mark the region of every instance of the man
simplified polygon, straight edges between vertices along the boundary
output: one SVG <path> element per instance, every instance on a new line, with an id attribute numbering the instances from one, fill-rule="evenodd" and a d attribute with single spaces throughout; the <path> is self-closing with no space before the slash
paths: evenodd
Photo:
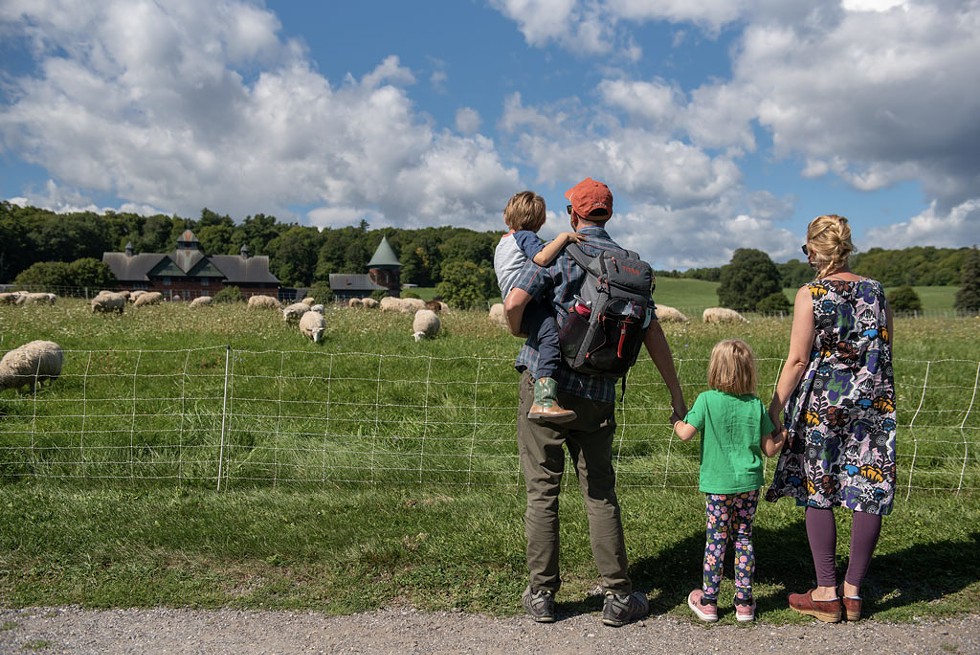
<path id="1" fill-rule="evenodd" d="M 525 528 L 530 582 L 521 599 L 529 616 L 539 622 L 554 622 L 554 595 L 560 588 L 558 499 L 567 448 L 573 462 L 587 511 L 593 556 L 602 579 L 602 588 L 605 596 L 602 623 L 617 627 L 646 616 L 650 607 L 645 593 L 634 591 L 627 570 L 627 558 L 612 461 L 612 442 L 616 428 L 614 415 L 616 386 L 615 380 L 576 373 L 562 362 L 556 375 L 560 405 L 575 411 L 576 420 L 563 424 L 531 422 L 526 416 L 534 399 L 532 374 L 539 353 L 526 341 L 518 355 L 515 366 L 521 373 L 516 433 L 527 493 Z M 580 291 L 586 274 L 565 251 L 548 267 L 526 264 L 503 303 L 510 331 L 519 337 L 523 309 L 532 298 L 543 298 L 554 303 L 560 326 Z M 604 229 L 613 212 L 613 196 L 606 185 L 588 177 L 566 192 L 572 229 L 586 237 L 579 245 L 591 257 L 606 249 L 622 250 Z M 657 319 L 652 320 L 643 342 L 671 394 L 672 423 L 686 416 L 686 407 L 669 346 Z"/>

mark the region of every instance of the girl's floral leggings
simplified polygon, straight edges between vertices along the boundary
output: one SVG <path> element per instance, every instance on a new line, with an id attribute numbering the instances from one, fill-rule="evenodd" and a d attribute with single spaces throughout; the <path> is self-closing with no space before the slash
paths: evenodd
<path id="1" fill-rule="evenodd" d="M 755 566 L 754 552 L 751 538 L 753 521 L 758 504 L 759 490 L 735 494 L 706 494 L 706 544 L 703 567 L 703 593 L 706 601 L 717 600 L 722 577 L 727 543 L 730 537 L 735 547 L 734 570 L 737 601 L 752 603 L 752 582 Z"/>

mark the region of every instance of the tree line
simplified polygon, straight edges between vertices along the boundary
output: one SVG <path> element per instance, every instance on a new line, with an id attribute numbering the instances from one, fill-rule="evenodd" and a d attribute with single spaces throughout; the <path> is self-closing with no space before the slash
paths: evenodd
<path id="1" fill-rule="evenodd" d="M 130 243 L 136 253 L 171 253 L 181 232 L 191 228 L 207 255 L 237 255 L 244 244 L 251 254 L 269 256 L 271 272 L 287 287 L 326 286 L 332 273 L 363 273 L 383 236 L 400 256 L 402 282 L 423 287 L 437 287 L 444 294 L 455 297 L 459 306 L 476 306 L 497 294 L 492 262 L 500 231 L 479 232 L 464 228 L 436 227 L 418 229 L 372 228 L 363 220 L 355 227 L 322 228 L 279 222 L 275 217 L 259 213 L 238 223 L 205 207 L 197 219 L 158 214 L 150 216 L 115 211 L 58 213 L 34 207 L 22 207 L 2 200 L 0 204 L 0 283 L 28 283 L 32 266 L 47 264 L 46 274 L 101 287 L 110 280 L 101 264 L 103 252 L 122 252 Z M 796 288 L 811 280 L 814 273 L 806 262 L 796 259 L 776 265 L 762 250 L 738 249 L 730 263 L 722 267 L 656 272 L 660 277 L 681 277 L 719 282 L 719 302 L 725 306 L 751 310 L 768 297 L 762 308 L 775 312 L 783 309 L 777 293 L 783 288 Z M 874 248 L 851 257 L 852 271 L 881 281 L 886 287 L 950 285 L 961 285 L 973 248 L 938 248 L 925 246 L 893 250 Z M 751 298 L 742 298 L 743 290 L 753 289 Z"/>

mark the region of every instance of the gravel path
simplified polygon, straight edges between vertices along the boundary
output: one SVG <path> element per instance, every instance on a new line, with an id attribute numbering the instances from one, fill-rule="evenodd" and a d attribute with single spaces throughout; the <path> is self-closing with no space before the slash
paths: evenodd
<path id="1" fill-rule="evenodd" d="M 89 655 L 224 654 L 245 655 L 351 653 L 447 654 L 451 653 L 591 655 L 600 652 L 666 654 L 707 653 L 835 653 L 980 654 L 980 615 L 940 621 L 892 624 L 868 620 L 853 624 L 772 626 L 704 625 L 672 617 L 658 616 L 618 629 L 601 626 L 597 613 L 571 616 L 550 625 L 537 625 L 525 617 L 493 618 L 479 615 L 391 610 L 335 618 L 314 613 L 221 610 L 213 611 L 170 609 L 96 611 L 62 607 L 15 610 L 0 609 L 0 652 L 4 655 Z"/>

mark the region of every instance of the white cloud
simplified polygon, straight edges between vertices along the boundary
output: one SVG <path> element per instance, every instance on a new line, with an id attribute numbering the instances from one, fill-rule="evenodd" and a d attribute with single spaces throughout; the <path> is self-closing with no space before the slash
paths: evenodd
<path id="1" fill-rule="evenodd" d="M 977 245 L 980 241 L 980 197 L 967 201 L 945 212 L 938 211 L 935 201 L 929 208 L 908 221 L 881 228 L 868 229 L 867 240 L 873 246 L 888 248 L 901 248 L 928 245 L 939 247 L 960 247 L 966 244 Z"/>
<path id="2" fill-rule="evenodd" d="M 0 107 L 0 145 L 45 168 L 66 187 L 118 195 L 129 206 L 147 206 L 194 216 L 206 205 L 238 217 L 262 212 L 290 219 L 289 206 L 315 206 L 308 219 L 327 224 L 350 218 L 353 207 L 374 222 L 408 225 L 475 224 L 498 212 L 500 193 L 518 185 L 516 171 L 502 164 L 491 141 L 475 137 L 479 115 L 461 112 L 462 137 L 433 131 L 429 119 L 417 112 L 404 88 L 417 80 L 395 55 L 386 58 L 359 80 L 349 76 L 336 86 L 315 71 L 300 44 L 280 38 L 278 19 L 260 6 L 231 0 L 202 3 L 191 0 L 171 0 L 165 3 L 118 0 L 98 3 L 41 1 L 0 8 L 4 29 L 24 29 L 37 51 L 41 75 L 13 80 L 13 101 Z M 59 201 L 49 194 L 30 199 L 42 207 Z M 438 201 L 427 196 L 449 189 L 457 196 Z"/>
<path id="3" fill-rule="evenodd" d="M 482 122 L 479 112 L 472 108 L 468 107 L 464 107 L 457 110 L 455 122 L 456 128 L 460 133 L 470 136 L 476 134 L 479 130 Z"/>

